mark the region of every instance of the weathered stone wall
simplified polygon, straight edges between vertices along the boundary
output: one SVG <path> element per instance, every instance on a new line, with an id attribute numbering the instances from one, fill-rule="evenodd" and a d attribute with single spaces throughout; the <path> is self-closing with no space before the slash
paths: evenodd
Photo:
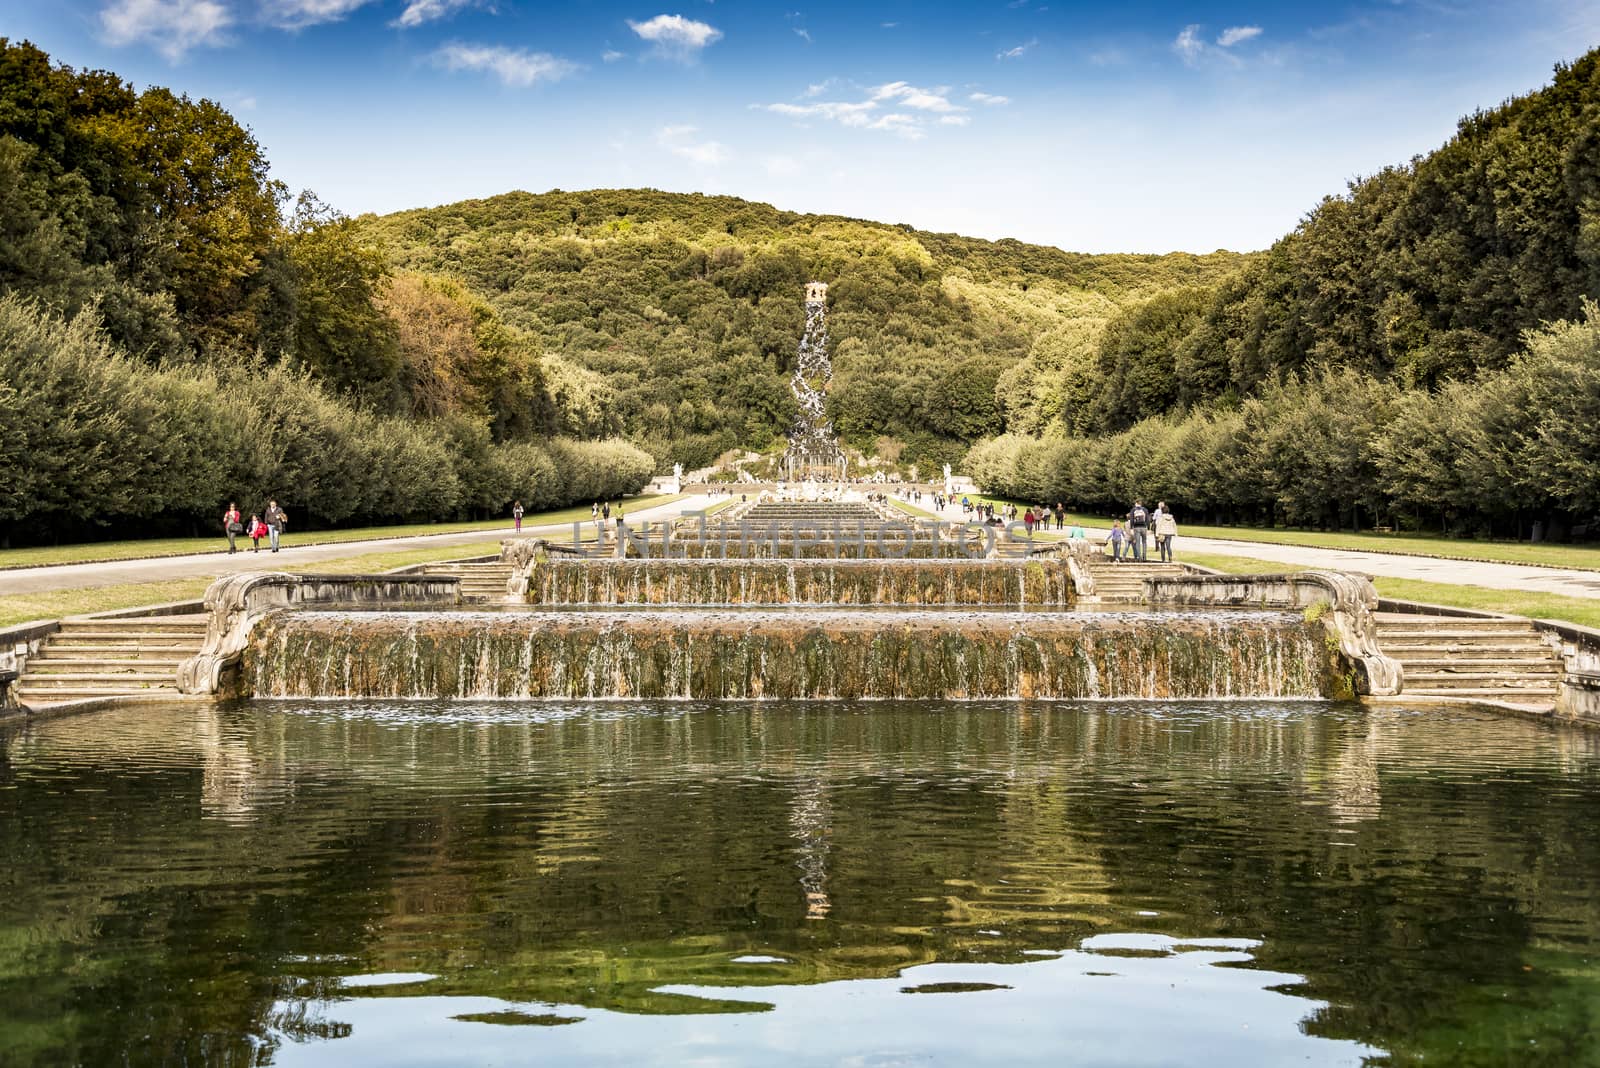
<path id="1" fill-rule="evenodd" d="M 1332 650 L 1345 660 L 1352 694 L 1383 696 L 1399 694 L 1402 683 L 1401 664 L 1382 653 L 1377 640 L 1376 613 L 1379 598 L 1368 576 L 1339 572 L 1309 571 L 1281 574 L 1245 575 L 1194 575 L 1146 579 L 1146 596 L 1151 604 L 1303 609 L 1308 620 L 1323 625 Z M 1332 678 L 1324 692 L 1338 689 Z"/>
<path id="2" fill-rule="evenodd" d="M 214 582 L 207 592 L 203 604 L 211 616 L 202 652 L 179 665 L 178 688 L 188 694 L 215 694 L 225 691 L 224 675 L 238 665 L 248 644 L 254 624 L 266 614 L 290 608 L 344 606 L 377 609 L 417 606 L 452 607 L 460 603 L 458 576 L 373 575 L 369 576 L 298 576 L 281 573 L 251 573 L 227 576 Z"/>

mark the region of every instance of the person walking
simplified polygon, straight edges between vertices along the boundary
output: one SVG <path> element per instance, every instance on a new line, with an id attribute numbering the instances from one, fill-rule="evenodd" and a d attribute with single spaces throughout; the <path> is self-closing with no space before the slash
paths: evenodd
<path id="1" fill-rule="evenodd" d="M 1065 514 L 1063 502 L 1057 501 L 1053 510 L 1053 514 L 1055 522 L 1055 529 L 1058 531 L 1062 530 L 1064 522 Z"/>
<path id="2" fill-rule="evenodd" d="M 287 524 L 287 515 L 279 506 L 275 500 L 269 500 L 264 519 L 267 529 L 272 553 L 279 552 L 281 535 Z"/>
<path id="3" fill-rule="evenodd" d="M 1177 529 L 1175 518 L 1164 502 L 1159 502 L 1156 515 L 1155 532 L 1157 545 L 1161 561 L 1165 563 L 1173 563 L 1173 543 Z"/>
<path id="4" fill-rule="evenodd" d="M 1034 511 L 1030 508 L 1025 512 L 1023 520 L 1027 534 L 1031 538 L 1034 529 L 1035 521 Z"/>
<path id="5" fill-rule="evenodd" d="M 230 502 L 222 520 L 224 530 L 229 546 L 228 554 L 233 554 L 237 551 L 235 539 L 244 529 L 241 521 L 241 517 L 235 502 Z"/>
<path id="6" fill-rule="evenodd" d="M 253 545 L 252 552 L 259 552 L 261 538 L 267 536 L 268 531 L 266 526 L 260 519 L 258 515 L 253 513 L 250 518 L 246 533 L 251 538 Z"/>
<path id="7" fill-rule="evenodd" d="M 514 528 L 515 532 L 520 533 L 522 526 L 522 519 L 524 514 L 524 510 L 519 499 L 513 503 L 512 514 L 514 522 Z"/>
<path id="8" fill-rule="evenodd" d="M 1140 562 L 1145 561 L 1146 551 L 1146 536 L 1149 524 L 1149 514 L 1140 501 L 1136 500 L 1128 516 L 1129 526 L 1128 536 L 1131 543 L 1133 559 Z"/>
<path id="9" fill-rule="evenodd" d="M 1114 520 L 1107 540 L 1112 550 L 1113 562 L 1121 562 L 1125 542 L 1127 536 L 1121 520 Z"/>

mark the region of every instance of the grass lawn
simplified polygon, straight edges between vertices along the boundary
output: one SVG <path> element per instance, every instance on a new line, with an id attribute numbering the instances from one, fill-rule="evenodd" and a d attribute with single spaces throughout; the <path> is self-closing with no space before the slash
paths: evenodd
<path id="1" fill-rule="evenodd" d="M 914 517 L 931 519 L 940 518 L 936 513 L 918 507 L 890 496 L 888 503 L 895 508 Z"/>
<path id="2" fill-rule="evenodd" d="M 0 597 L 0 628 L 28 622 L 56 619 L 67 616 L 199 598 L 213 580 L 202 578 L 62 590 Z"/>
<path id="3" fill-rule="evenodd" d="M 1600 600 L 1523 591 L 1380 577 L 1374 579 L 1374 585 L 1381 596 L 1395 599 L 1524 616 L 1529 618 L 1557 620 L 1600 629 Z M 1253 558 L 1208 554 L 1185 553 L 1180 555 L 1180 561 L 1234 573 L 1249 574 L 1284 573 L 1305 569 L 1295 565 Z"/>
<path id="4" fill-rule="evenodd" d="M 1197 537 L 1324 548 L 1362 550 L 1501 563 L 1532 564 L 1600 571 L 1600 547 L 1521 542 L 1481 541 L 1412 534 L 1342 533 L 1187 524 L 1180 521 L 1179 534 L 1185 537 Z M 1068 520 L 1087 526 L 1108 527 L 1112 517 L 1068 514 Z M 1026 508 L 1026 502 L 990 497 L 976 497 L 977 501 L 999 505 L 1013 503 Z"/>
<path id="5" fill-rule="evenodd" d="M 0 550 L 0 569 L 33 566 L 108 561 L 192 554 L 227 552 L 227 542 L 220 534 L 208 537 L 142 540 Z M 510 518 L 474 522 L 425 524 L 294 532 L 291 512 L 291 532 L 284 535 L 282 542 L 287 547 L 363 540 L 478 531 L 510 532 Z M 589 504 L 550 512 L 524 515 L 524 528 L 590 520 Z M 627 514 L 683 499 L 687 494 L 663 495 L 626 498 L 621 502 Z M 248 547 L 249 541 L 241 536 L 240 541 Z"/>
<path id="6" fill-rule="evenodd" d="M 0 628 L 27 622 L 183 600 L 199 599 L 214 579 L 198 578 L 63 590 L 0 597 Z M 370 553 L 280 569 L 290 573 L 341 574 L 377 573 L 408 565 L 497 554 L 501 544 L 496 540 L 444 547 Z"/>

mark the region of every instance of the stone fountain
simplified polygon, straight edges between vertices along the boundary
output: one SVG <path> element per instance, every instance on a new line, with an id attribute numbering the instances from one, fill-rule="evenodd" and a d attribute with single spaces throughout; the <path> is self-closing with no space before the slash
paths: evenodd
<path id="1" fill-rule="evenodd" d="M 490 611 L 467 608 L 454 585 L 386 582 L 383 578 L 222 580 L 207 594 L 214 621 L 205 651 L 184 668 L 185 690 L 283 697 L 511 699 L 1275 698 L 1394 692 L 1399 675 L 1371 641 L 1372 587 L 1358 576 L 1230 583 L 1178 576 L 1147 584 L 1146 600 L 1172 606 L 1159 611 L 1078 611 L 1086 570 L 1069 555 L 1025 543 L 1015 557 L 999 558 L 992 528 L 946 531 L 879 502 L 821 498 L 759 500 L 662 529 L 659 542 L 625 527 L 599 557 L 584 547 L 530 539 L 505 543 L 508 603 Z M 828 379 L 825 285 L 808 286 L 805 324 L 793 386 L 802 411 L 784 460 L 789 477 L 817 486 L 844 477 L 843 457 L 822 408 Z"/>

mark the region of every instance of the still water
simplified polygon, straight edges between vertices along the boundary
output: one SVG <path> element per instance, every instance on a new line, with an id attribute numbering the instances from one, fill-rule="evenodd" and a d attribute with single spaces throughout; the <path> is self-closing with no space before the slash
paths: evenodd
<path id="1" fill-rule="evenodd" d="M 1467 711 L 1293 702 L 1138 704 L 446 705 L 256 702 L 211 709 L 138 709 L 0 730 L 0 1064 L 389 1065 L 517 1064 L 1600 1065 L 1600 737 Z"/>

